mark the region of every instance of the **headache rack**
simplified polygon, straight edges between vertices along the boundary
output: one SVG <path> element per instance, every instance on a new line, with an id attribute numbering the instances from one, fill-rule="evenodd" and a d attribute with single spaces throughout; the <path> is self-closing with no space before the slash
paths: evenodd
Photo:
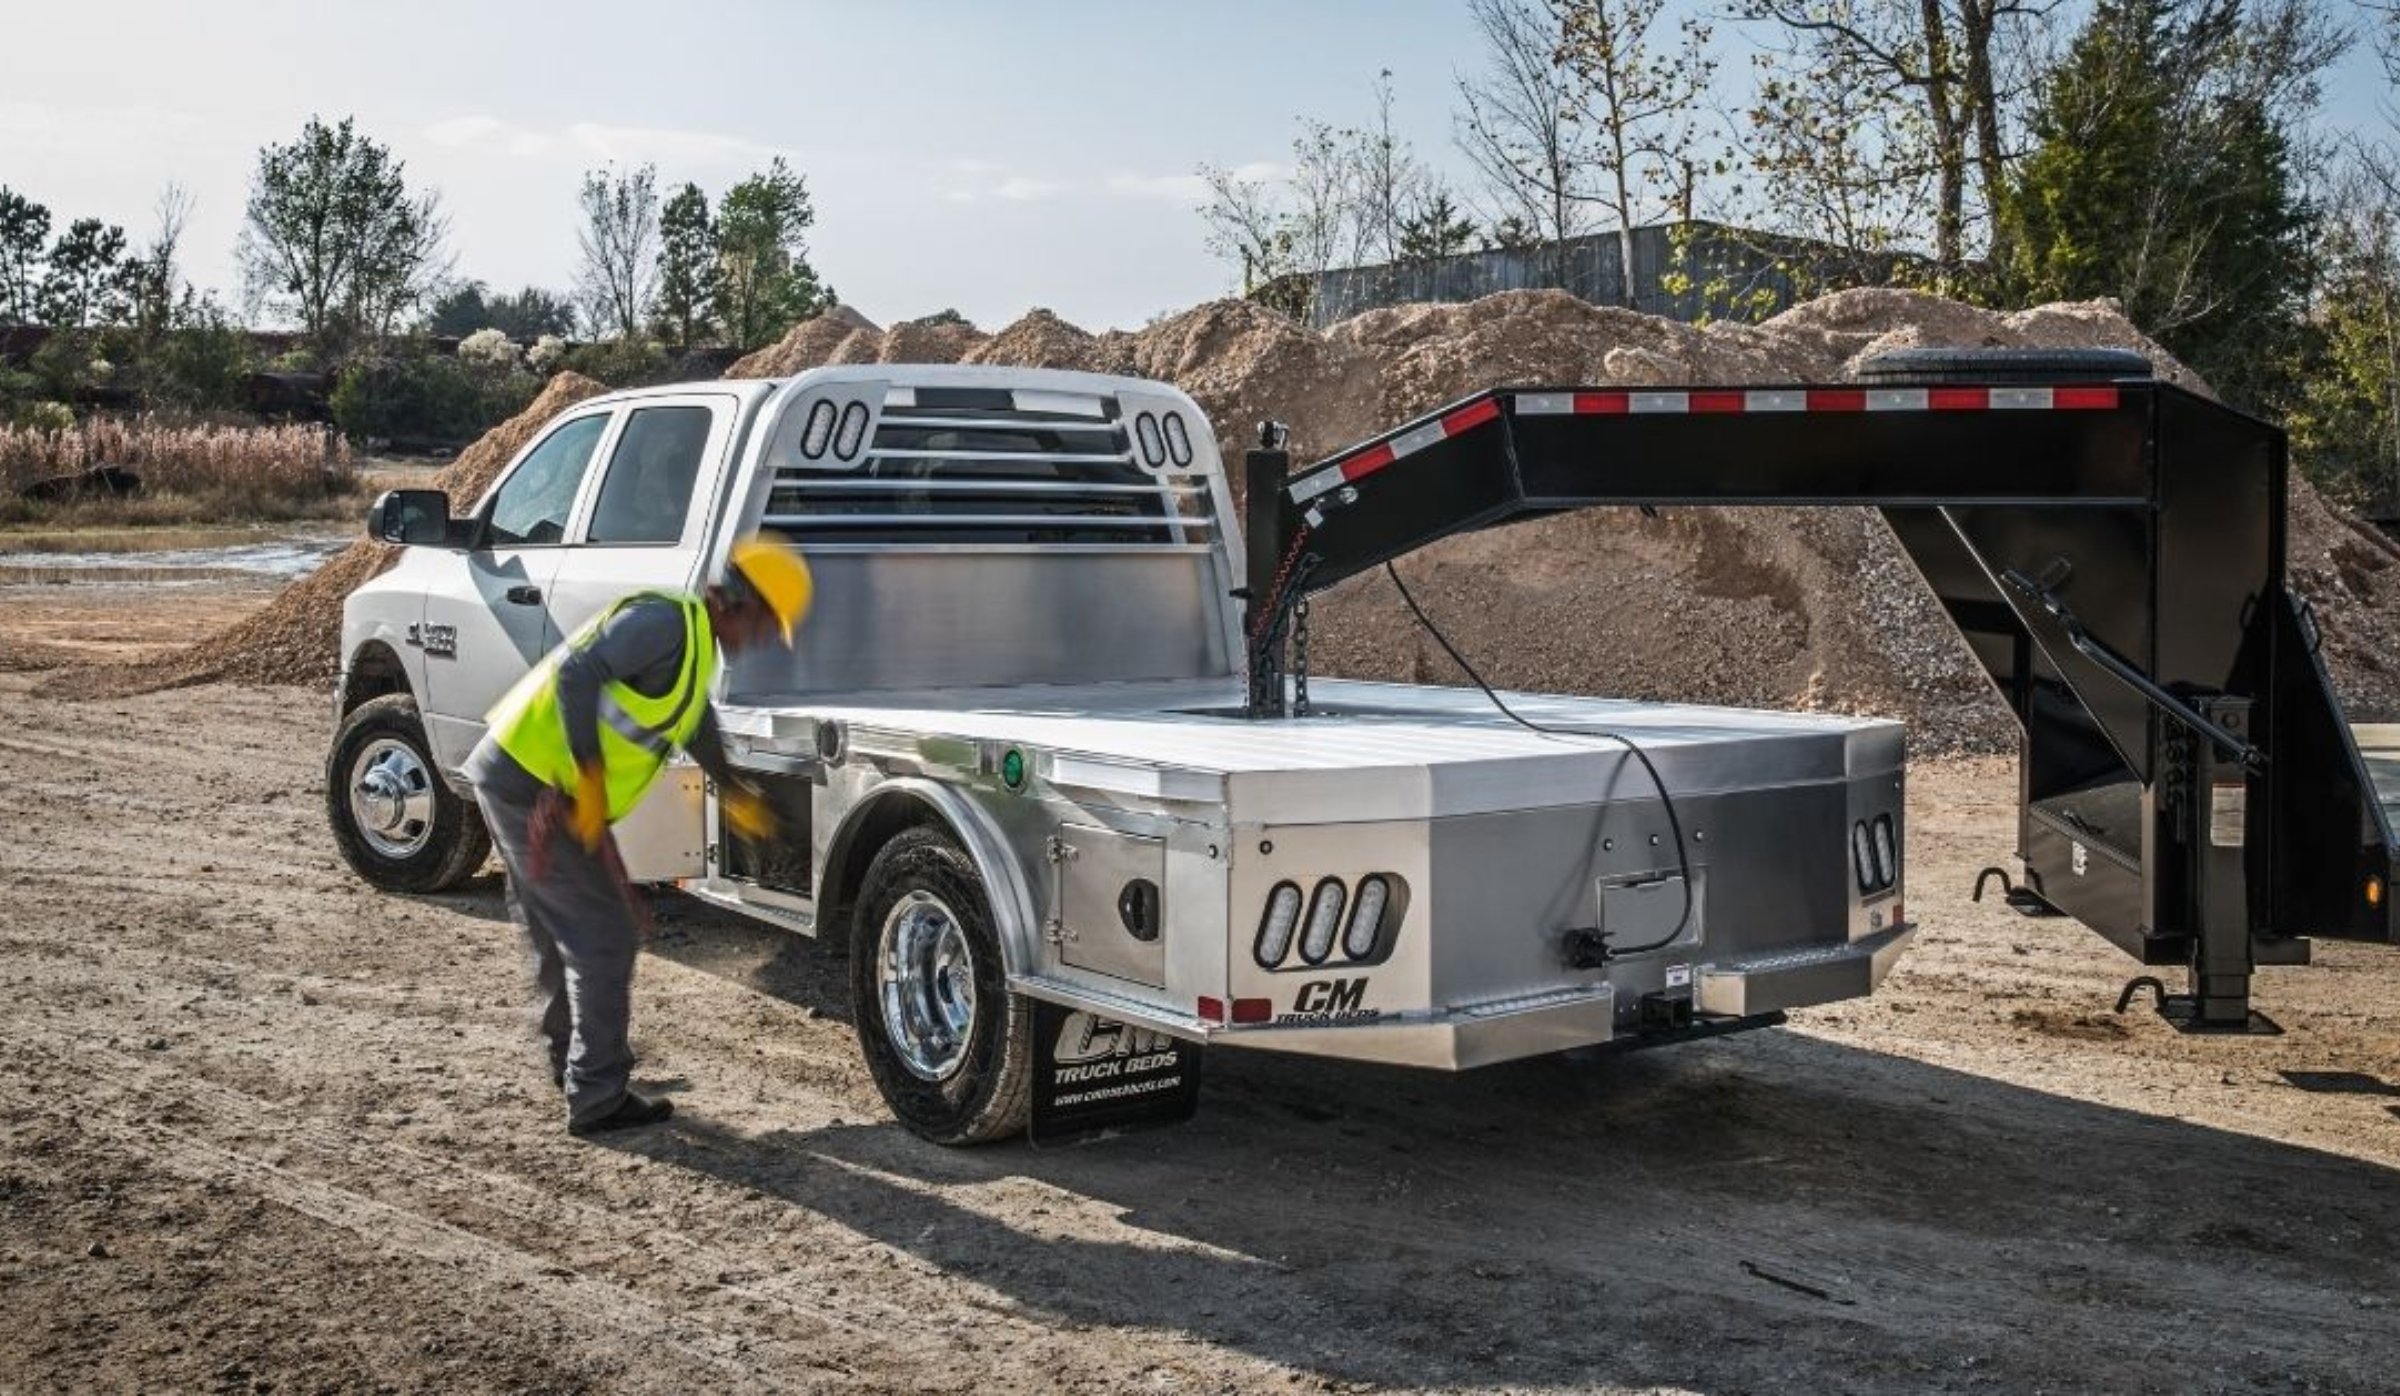
<path id="1" fill-rule="evenodd" d="M 1213 525 L 1203 478 L 1145 471 L 1135 452 L 1164 453 L 1166 441 L 1139 439 L 1113 398 L 1052 393 L 1025 395 L 1003 389 L 893 388 L 876 414 L 862 459 L 846 462 L 836 452 L 794 453 L 778 463 L 761 522 L 806 546 L 854 544 L 1176 547 L 1211 541 Z"/>
<path id="2" fill-rule="evenodd" d="M 1286 716 L 1291 614 L 1308 595 L 1448 535 L 1593 506 L 1860 505 L 1878 508 L 2021 723 L 2019 848 L 2025 885 L 2008 889 L 2020 911 L 2074 916 L 2144 962 L 2189 969 L 2188 993 L 2157 992 L 2161 1010 L 2185 1028 L 2225 1031 L 2273 1030 L 2248 1004 L 2254 965 L 2305 962 L 2308 936 L 2400 943 L 2391 894 L 2400 775 L 2388 729 L 2351 729 L 2323 668 L 2312 614 L 2285 586 L 2286 451 L 2280 429 L 2153 378 L 2137 355 L 1912 353 L 1890 356 L 1853 385 L 1501 389 L 1471 396 L 1293 475 L 1276 439 L 1248 459 L 1247 649 L 1252 718 Z"/>

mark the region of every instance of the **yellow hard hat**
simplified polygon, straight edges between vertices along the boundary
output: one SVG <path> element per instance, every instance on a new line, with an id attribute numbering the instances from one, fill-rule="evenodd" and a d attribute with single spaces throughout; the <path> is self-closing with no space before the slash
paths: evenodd
<path id="1" fill-rule="evenodd" d="M 789 645 L 797 627 L 810 608 L 813 595 L 813 580 L 809 569 L 799 552 L 788 544 L 767 535 L 753 535 L 736 541 L 729 551 L 728 568 L 738 574 L 778 618 L 785 644 Z"/>

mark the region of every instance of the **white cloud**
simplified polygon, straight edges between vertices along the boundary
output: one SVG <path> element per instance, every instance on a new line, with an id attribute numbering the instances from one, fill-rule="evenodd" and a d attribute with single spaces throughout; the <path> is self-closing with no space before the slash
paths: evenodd
<path id="1" fill-rule="evenodd" d="M 1071 190 L 1074 186 L 1065 182 L 1018 175 L 1006 179 L 990 190 L 992 197 L 1010 201 L 1025 202 L 1043 200 Z"/>
<path id="2" fill-rule="evenodd" d="M 209 123 L 197 115 L 144 103 L 116 107 L 70 106 L 21 101 L 0 102 L 0 143 L 40 150 L 47 155 L 71 154 L 121 161 L 129 150 L 164 146 L 185 149 L 200 142 Z"/>
<path id="3" fill-rule="evenodd" d="M 481 114 L 447 118 L 423 129 L 425 138 L 445 147 L 497 151 L 521 158 L 562 158 L 578 163 L 612 162 L 622 165 L 653 163 L 676 167 L 710 167 L 753 168 L 787 151 L 729 133 L 667 128 L 618 126 L 578 121 L 556 130 L 536 129 Z"/>

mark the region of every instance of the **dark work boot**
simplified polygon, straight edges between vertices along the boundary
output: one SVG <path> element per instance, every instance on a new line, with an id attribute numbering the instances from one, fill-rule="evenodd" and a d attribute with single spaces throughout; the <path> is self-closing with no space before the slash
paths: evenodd
<path id="1" fill-rule="evenodd" d="M 605 1114 L 583 1122 L 569 1124 L 570 1133 L 580 1137 L 637 1127 L 664 1121 L 673 1115 L 672 1101 L 646 1098 L 628 1090 L 612 1110 Z"/>

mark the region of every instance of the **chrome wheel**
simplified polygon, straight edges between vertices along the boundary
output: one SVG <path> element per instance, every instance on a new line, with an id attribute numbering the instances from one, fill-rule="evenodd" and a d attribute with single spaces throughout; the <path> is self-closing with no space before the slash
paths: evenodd
<path id="1" fill-rule="evenodd" d="M 976 1011 L 975 966 L 966 931 L 951 908 L 929 892 L 911 890 L 893 905 L 881 929 L 876 970 L 885 1033 L 907 1070 L 922 1080 L 939 1081 L 955 1073 L 966 1054 Z"/>
<path id="2" fill-rule="evenodd" d="M 349 786 L 349 812 L 362 839 L 380 856 L 405 861 L 422 850 L 432 838 L 436 799 L 433 774 L 412 746 L 393 737 L 379 737 L 362 748 L 353 762 Z"/>

